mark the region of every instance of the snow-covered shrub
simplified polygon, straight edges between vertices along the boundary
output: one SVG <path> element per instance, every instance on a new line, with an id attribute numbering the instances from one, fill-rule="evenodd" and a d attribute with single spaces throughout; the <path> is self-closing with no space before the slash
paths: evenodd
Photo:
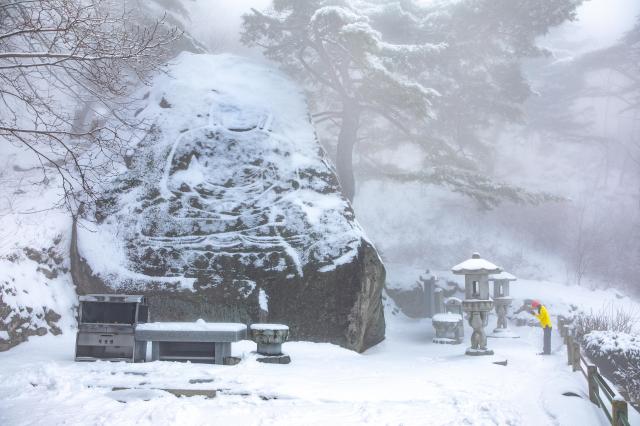
<path id="1" fill-rule="evenodd" d="M 583 344 L 587 356 L 596 363 L 603 375 L 614 382 L 620 391 L 637 407 L 640 402 L 640 335 L 635 328 L 638 318 L 637 312 L 624 309 L 620 306 L 604 305 L 599 312 L 579 312 L 573 316 L 573 323 L 577 339 Z"/>
<path id="2" fill-rule="evenodd" d="M 589 312 L 580 312 L 573 316 L 573 324 L 575 328 L 576 336 L 579 340 L 583 340 L 586 335 L 594 331 L 606 331 L 629 334 L 633 333 L 638 317 L 637 312 L 626 310 L 623 307 L 611 305 L 604 305 L 598 313 L 592 310 Z"/>
<path id="3" fill-rule="evenodd" d="M 583 336 L 584 346 L 588 356 L 596 362 L 604 374 L 610 376 L 619 388 L 637 407 L 640 403 L 640 334 L 632 334 L 623 332 L 607 331 L 593 331 Z"/>
<path id="4" fill-rule="evenodd" d="M 628 396 L 631 402 L 636 408 L 640 408 L 640 355 L 633 358 L 628 358 L 629 363 L 625 366 L 621 367 L 617 373 L 616 371 L 616 376 L 619 380 L 620 385 L 622 389 Z"/>

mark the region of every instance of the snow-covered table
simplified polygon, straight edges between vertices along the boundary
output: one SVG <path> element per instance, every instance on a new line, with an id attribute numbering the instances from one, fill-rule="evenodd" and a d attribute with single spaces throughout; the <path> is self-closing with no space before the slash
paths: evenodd
<path id="1" fill-rule="evenodd" d="M 135 329 L 135 340 L 152 342 L 152 360 L 188 361 L 221 364 L 225 364 L 227 358 L 231 357 L 231 343 L 245 339 L 247 334 L 247 328 L 245 324 L 239 323 L 206 323 L 202 319 L 193 323 L 183 322 L 160 322 L 140 324 Z"/>

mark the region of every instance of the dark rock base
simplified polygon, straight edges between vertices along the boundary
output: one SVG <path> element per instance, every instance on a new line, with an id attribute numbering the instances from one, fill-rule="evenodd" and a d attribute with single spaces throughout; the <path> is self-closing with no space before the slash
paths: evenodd
<path id="1" fill-rule="evenodd" d="M 258 362 L 272 364 L 288 364 L 292 361 L 289 355 L 286 355 L 282 354 L 284 355 L 270 356 L 259 356 L 257 359 Z"/>

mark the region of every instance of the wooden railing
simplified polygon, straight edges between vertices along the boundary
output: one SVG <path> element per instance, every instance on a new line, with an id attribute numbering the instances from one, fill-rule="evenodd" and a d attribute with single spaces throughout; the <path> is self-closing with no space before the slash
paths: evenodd
<path id="1" fill-rule="evenodd" d="M 561 335 L 567 347 L 567 362 L 572 368 L 574 372 L 580 371 L 587 381 L 588 385 L 589 395 L 591 402 L 600 407 L 613 426 L 630 426 L 628 418 L 628 404 L 615 389 L 611 387 L 600 373 L 596 365 L 586 358 L 581 352 L 580 345 L 575 336 L 575 329 L 565 317 L 558 316 L 558 327 Z"/>

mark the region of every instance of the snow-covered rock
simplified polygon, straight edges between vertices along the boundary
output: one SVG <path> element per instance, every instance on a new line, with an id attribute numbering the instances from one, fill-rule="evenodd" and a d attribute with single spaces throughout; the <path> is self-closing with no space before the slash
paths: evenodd
<path id="1" fill-rule="evenodd" d="M 316 138 L 301 91 L 281 73 L 232 55 L 209 56 L 184 53 L 168 68 L 168 75 L 159 76 L 145 97 L 148 105 L 138 112 L 138 118 L 154 123 L 154 128 L 130 155 L 131 169 L 114 184 L 108 196 L 97 204 L 74 229 L 72 273 L 79 292 L 113 291 L 148 294 L 154 320 L 218 320 L 255 322 L 268 299 L 268 321 L 290 324 L 293 338 L 334 342 L 361 351 L 384 338 L 384 318 L 380 299 L 385 273 L 377 253 L 358 224 L 348 201 L 341 194 L 336 176 Z"/>
<path id="2" fill-rule="evenodd" d="M 55 236 L 49 248 L 47 238 L 43 238 L 44 247 L 26 238 L 23 243 L 34 243 L 33 246 L 17 246 L 12 248 L 7 255 L 0 255 L 0 351 L 4 351 L 25 341 L 31 336 L 39 336 L 49 333 L 56 335 L 61 333 L 63 328 L 67 328 L 72 320 L 71 311 L 75 304 L 75 295 L 73 289 L 69 284 L 65 242 L 61 236 Z"/>

